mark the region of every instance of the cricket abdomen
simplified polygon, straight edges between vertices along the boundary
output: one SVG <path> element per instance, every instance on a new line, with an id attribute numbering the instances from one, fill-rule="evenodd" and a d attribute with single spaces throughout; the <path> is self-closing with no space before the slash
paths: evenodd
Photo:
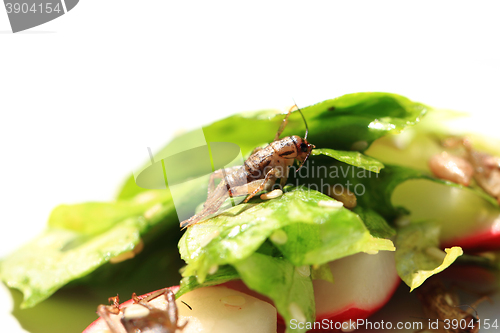
<path id="1" fill-rule="evenodd" d="M 247 173 L 247 181 L 250 182 L 256 180 L 265 178 L 267 171 L 280 164 L 283 159 L 294 159 L 297 155 L 297 151 L 295 143 L 291 137 L 286 137 L 282 139 L 271 143 L 269 145 L 253 154 L 245 161 L 244 166 Z"/>

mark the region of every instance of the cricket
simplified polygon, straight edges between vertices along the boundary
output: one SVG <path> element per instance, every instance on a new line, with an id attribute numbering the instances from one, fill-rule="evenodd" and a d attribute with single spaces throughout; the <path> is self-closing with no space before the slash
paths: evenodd
<path id="1" fill-rule="evenodd" d="M 98 307 L 97 312 L 106 322 L 112 333 L 122 333 L 124 328 L 127 333 L 155 332 L 162 333 L 174 333 L 177 329 L 182 330 L 188 322 L 178 325 L 178 309 L 175 302 L 175 294 L 170 290 L 166 288 L 145 297 L 139 297 L 134 293 L 132 297 L 134 303 L 122 309 L 120 307 L 118 296 L 108 298 L 112 305 L 107 306 L 102 304 Z M 164 310 L 153 307 L 148 302 L 153 299 L 163 295 L 167 303 L 167 308 Z M 119 323 L 111 318 L 110 314 L 117 315 L 122 313 Z"/>
<path id="2" fill-rule="evenodd" d="M 452 333 L 477 333 L 479 329 L 477 313 L 475 310 L 476 306 L 489 298 L 485 296 L 480 298 L 472 304 L 468 305 L 466 310 L 462 310 L 457 293 L 452 290 L 447 289 L 441 281 L 437 279 L 430 279 L 422 287 L 417 290 L 417 295 L 422 304 L 425 315 L 431 320 L 438 319 L 439 326 L 431 329 L 441 332 Z"/>
<path id="3" fill-rule="evenodd" d="M 278 179 L 280 179 L 280 185 L 285 186 L 289 173 L 289 167 L 292 166 L 295 160 L 301 163 L 297 171 L 302 167 L 314 148 L 316 147 L 307 141 L 308 129 L 306 120 L 300 109 L 295 105 L 290 109 L 280 125 L 275 137 L 274 141 L 264 148 L 256 148 L 248 158 L 242 165 L 224 169 L 220 169 L 211 174 L 208 186 L 208 194 L 202 210 L 190 218 L 180 223 L 180 228 L 186 228 L 195 224 L 201 221 L 212 214 L 216 213 L 228 197 L 243 196 L 247 195 L 243 203 L 247 202 L 259 192 L 265 190 L 267 191 L 271 189 Z M 286 137 L 279 139 L 287 124 L 289 116 L 295 108 L 301 115 L 306 129 L 304 139 L 296 135 Z M 215 187 L 215 179 L 221 179 L 220 183 Z"/>

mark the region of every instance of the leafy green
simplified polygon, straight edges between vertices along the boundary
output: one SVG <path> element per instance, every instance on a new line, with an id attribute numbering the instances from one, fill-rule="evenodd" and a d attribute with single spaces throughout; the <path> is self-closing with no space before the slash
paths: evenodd
<path id="1" fill-rule="evenodd" d="M 236 263 L 235 267 L 244 282 L 249 288 L 258 292 L 272 299 L 278 311 L 283 317 L 287 325 L 293 318 L 298 322 L 312 322 L 315 318 L 315 308 L 313 288 L 308 266 L 302 267 L 295 267 L 286 260 L 281 258 L 275 258 L 254 252 L 252 255 Z M 306 332 L 305 328 L 302 330 L 294 330 L 294 332 Z M 290 332 L 291 330 L 288 324 L 286 332 Z"/>
<path id="2" fill-rule="evenodd" d="M 351 165 L 362 168 L 366 170 L 374 172 L 379 173 L 384 166 L 381 162 L 374 158 L 363 154 L 359 152 L 355 151 L 342 151 L 331 149 L 322 148 L 318 148 L 313 150 L 311 155 L 315 156 L 320 155 L 324 155 L 345 163 Z"/>
<path id="3" fill-rule="evenodd" d="M 345 95 L 310 106 L 301 109 L 307 121 L 309 132 L 308 141 L 314 144 L 319 148 L 325 148 L 345 150 L 358 150 L 362 151 L 368 148 L 373 141 L 390 133 L 398 133 L 408 127 L 417 124 L 428 110 L 427 106 L 412 101 L 400 95 L 388 93 L 372 93 L 366 92 Z M 238 144 L 244 157 L 256 147 L 272 141 L 283 119 L 284 115 L 271 110 L 264 110 L 259 112 L 242 113 L 217 121 L 203 128 L 204 142 L 229 142 Z M 199 129 L 184 134 L 177 137 L 165 147 L 155 154 L 155 162 L 186 149 L 192 146 L 194 141 L 199 146 Z M 306 131 L 301 115 L 296 111 L 290 115 L 288 125 L 281 136 L 300 135 Z M 136 185 L 132 175 L 125 183 L 119 192 L 118 199 L 126 199 L 146 190 Z"/>
<path id="4" fill-rule="evenodd" d="M 318 265 L 359 252 L 371 252 L 381 250 L 394 250 L 391 240 L 374 238 L 369 232 L 358 215 L 344 208 L 330 208 L 318 205 L 319 201 L 334 201 L 327 196 L 316 191 L 297 188 L 291 188 L 279 198 L 271 200 L 241 204 L 221 214 L 189 228 L 178 243 L 181 255 L 188 265 L 182 276 L 197 276 L 198 282 L 203 282 L 211 270 L 221 265 L 234 264 L 249 257 L 269 238 L 289 262 L 296 266 L 309 265 Z M 278 240 L 272 236 L 277 230 L 282 230 L 287 237 Z"/>
<path id="5" fill-rule="evenodd" d="M 457 259 L 497 269 L 498 262 L 477 257 L 461 257 L 462 251 L 458 246 L 442 251 L 438 246 L 444 235 L 452 236 L 456 225 L 445 226 L 443 220 L 462 222 L 481 214 L 483 226 L 498 216 L 498 203 L 479 188 L 468 188 L 435 178 L 428 172 L 427 161 L 430 156 L 443 150 L 438 141 L 448 133 L 436 121 L 437 112 L 429 112 L 427 107 L 399 95 L 384 93 L 359 93 L 347 95 L 302 108 L 309 130 L 308 141 L 317 147 L 301 171 L 291 175 L 282 197 L 266 201 L 256 198 L 188 228 L 178 243 L 181 255 L 187 264 L 177 296 L 198 288 L 240 279 L 250 288 L 272 299 L 285 320 L 313 321 L 315 310 L 312 279 L 334 280 L 327 262 L 360 252 L 395 251 L 391 238 L 395 239 L 397 271 L 413 291 L 429 277 L 442 271 Z M 119 272 L 129 280 L 136 278 L 151 283 L 150 274 L 158 271 L 160 259 L 169 266 L 170 276 L 176 278 L 178 254 L 172 245 L 180 239 L 176 209 L 192 211 L 206 199 L 206 176 L 207 163 L 202 163 L 199 153 L 203 153 L 213 170 L 216 144 L 232 143 L 238 145 L 243 156 L 248 156 L 254 148 L 272 141 L 284 115 L 271 109 L 232 116 L 176 138 L 155 155 L 161 188 L 168 184 L 168 189 L 154 190 L 139 187 L 133 176 L 126 180 L 115 202 L 61 205 L 52 212 L 45 233 L 0 262 L 0 276 L 8 286 L 22 290 L 25 300 L 22 307 L 32 306 L 48 297 L 62 286 L 72 281 L 92 283 L 96 288 L 96 279 L 112 280 L 110 272 Z M 356 194 L 358 205 L 351 210 L 341 207 L 338 202 L 323 194 L 336 186 Z M 169 176 L 165 170 L 166 161 L 195 147 L 197 154 L 189 155 L 186 163 L 179 163 L 179 179 Z M 301 115 L 294 111 L 282 136 L 303 135 L 305 128 Z M 396 230 L 387 222 L 409 212 L 412 223 Z M 142 242 L 147 248 L 133 259 L 116 265 L 105 264 L 138 250 Z M 463 199 L 454 206 L 445 206 L 451 192 Z M 431 117 L 413 128 L 427 112 Z M 405 198 L 416 197 L 417 192 L 420 196 L 410 204 Z M 181 179 L 190 181 L 174 188 Z M 438 207 L 429 210 L 429 201 Z"/>
<path id="6" fill-rule="evenodd" d="M 388 238 L 394 233 L 384 220 L 399 214 L 386 196 L 391 191 L 383 188 L 391 181 L 378 179 L 368 184 L 373 198 L 360 197 L 358 208 L 353 212 L 344 208 L 336 209 L 318 206 L 319 201 L 333 200 L 315 191 L 291 190 L 281 198 L 265 202 L 254 200 L 248 204 L 238 206 L 216 217 L 189 229 L 180 244 L 182 253 L 188 264 L 184 276 L 195 276 L 199 282 L 219 276 L 207 276 L 209 272 L 240 263 L 257 253 L 278 257 L 282 256 L 294 266 L 317 265 L 361 251 L 370 252 L 394 249 Z M 153 248 L 179 224 L 174 209 L 184 208 L 191 211 L 206 198 L 206 179 L 200 178 L 176 189 L 174 208 L 173 189 L 153 190 L 141 188 L 131 176 L 119 192 L 118 201 L 107 203 L 90 203 L 57 207 L 51 215 L 45 233 L 4 260 L 0 266 L 0 277 L 9 285 L 25 292 L 25 306 L 31 306 L 47 297 L 60 287 L 73 280 L 92 281 L 83 279 L 99 267 L 100 276 L 106 276 L 107 262 L 132 250 L 143 240 L 147 248 Z M 324 150 L 317 151 L 349 164 L 356 171 L 356 166 L 375 171 L 368 174 L 392 175 L 384 172 L 382 163 L 368 156 L 347 150 L 365 151 L 374 140 L 391 133 L 397 133 L 417 123 L 428 110 L 425 106 L 398 95 L 386 93 L 357 93 L 343 96 L 301 109 L 309 126 L 309 141 Z M 258 146 L 272 141 L 284 116 L 273 111 L 266 110 L 232 116 L 176 138 L 154 156 L 157 163 L 193 147 L 205 144 L 209 147 L 218 142 L 236 143 L 244 156 Z M 301 135 L 305 132 L 304 122 L 299 112 L 293 112 L 282 136 Z M 314 177 L 306 177 L 305 183 L 312 182 Z"/>
<path id="7" fill-rule="evenodd" d="M 413 102 L 406 98 L 396 94 L 380 93 L 358 93 L 345 95 L 338 98 L 318 103 L 303 110 L 310 128 L 310 141 L 318 147 L 345 150 L 366 150 L 374 140 L 390 133 L 398 133 L 407 127 L 416 124 L 424 116 L 428 109 L 425 105 Z"/>
<path id="8" fill-rule="evenodd" d="M 396 187 L 392 195 L 392 202 L 398 206 L 404 206 L 410 214 L 406 218 L 414 222 L 431 221 L 441 227 L 440 240 L 448 244 L 453 245 L 453 241 L 466 235 L 475 233 L 490 229 L 500 214 L 500 210 L 497 204 L 492 204 L 490 200 L 470 189 L 442 182 L 432 181 L 426 178 L 420 179 L 416 178 L 405 182 Z"/>
<path id="9" fill-rule="evenodd" d="M 241 279 L 238 273 L 231 265 L 226 265 L 217 269 L 215 273 L 208 275 L 203 283 L 199 283 L 195 276 L 189 276 L 185 277 L 181 280 L 180 287 L 176 295 L 177 298 L 188 292 L 202 287 L 211 286 L 222 284 L 232 280 Z"/>
<path id="10" fill-rule="evenodd" d="M 241 278 L 248 287 L 272 299 L 279 312 L 285 319 L 288 322 L 293 319 L 300 321 L 313 321 L 315 317 L 314 295 L 311 280 L 311 276 L 314 271 L 310 270 L 309 266 L 295 267 L 286 260 L 282 258 L 276 258 L 260 253 L 254 253 L 249 257 L 239 262 L 233 266 L 227 265 L 220 267 L 215 273 L 208 275 L 205 281 L 201 285 L 193 275 L 182 279 L 179 291 L 177 292 L 176 297 L 179 297 L 187 292 L 203 287 L 221 284 L 233 280 Z M 332 281 L 330 269 L 325 265 L 326 270 L 320 275 L 323 278 L 329 275 Z"/>
<path id="11" fill-rule="evenodd" d="M 329 282 L 334 283 L 334 280 L 333 275 L 330 268 L 328 264 L 324 264 L 320 265 L 313 265 L 311 268 L 311 276 L 313 280 L 323 280 Z"/>
<path id="12" fill-rule="evenodd" d="M 497 252 L 488 252 L 476 254 L 463 254 L 462 256 L 458 257 L 455 263 L 458 265 L 475 266 L 481 267 L 496 272 L 500 271 L 500 254 L 497 250 Z"/>
<path id="13" fill-rule="evenodd" d="M 130 200 L 113 203 L 92 203 L 75 205 L 73 210 L 71 206 L 61 206 L 55 209 L 49 220 L 49 228 L 41 235 L 3 260 L 0 264 L 0 277 L 9 287 L 16 288 L 22 291 L 24 295 L 24 301 L 21 307 L 31 307 L 44 300 L 61 287 L 71 281 L 87 275 L 99 267 L 119 256 L 132 257 L 134 249 L 149 230 L 164 221 L 164 217 L 170 214 L 175 210 L 168 191 L 146 191 Z"/>
<path id="14" fill-rule="evenodd" d="M 99 266 L 107 262 L 112 258 L 131 250 L 140 242 L 140 232 L 149 226 L 145 219 L 137 218 L 130 218 L 96 237 L 83 241 L 80 234 L 71 231 L 62 229 L 49 229 L 37 238 L 2 261 L 1 266 L 2 278 L 9 287 L 21 290 L 24 295 L 24 301 L 21 306 L 25 308 L 33 306 L 47 298 L 66 283 L 89 273 Z M 80 242 L 78 246 L 72 248 L 67 245 Z"/>
<path id="15" fill-rule="evenodd" d="M 390 238 L 396 235 L 396 230 L 389 225 L 385 219 L 376 212 L 374 210 L 361 207 L 362 206 L 357 206 L 352 210 L 357 214 L 358 214 L 363 221 L 365 225 L 374 237 L 383 238 Z"/>
<path id="16" fill-rule="evenodd" d="M 391 221 L 395 218 L 403 214 L 408 214 L 408 210 L 400 205 L 395 205 L 393 195 L 397 188 L 408 181 L 421 179 L 430 181 L 444 188 L 455 188 L 487 202 L 489 206 L 493 205 L 498 207 L 498 203 L 490 196 L 474 188 L 467 187 L 454 183 L 433 177 L 430 173 L 402 166 L 392 165 L 387 165 L 378 173 L 373 172 L 337 161 L 333 162 L 320 156 L 314 158 L 314 166 L 315 170 L 327 170 L 324 172 L 317 172 L 313 175 L 307 174 L 307 177 L 300 177 L 300 170 L 297 174 L 298 179 L 291 179 L 289 182 L 311 187 L 314 183 L 316 187 L 323 190 L 330 186 L 336 186 L 353 192 L 357 197 L 358 206 L 364 209 L 371 209 L 378 213 L 386 220 Z M 310 165 L 307 165 L 303 168 L 308 169 Z"/>
<path id="17" fill-rule="evenodd" d="M 453 119 L 464 116 L 464 114 L 446 110 L 433 109 L 418 125 L 407 129 L 402 133 L 397 135 L 391 134 L 380 138 L 375 141 L 365 153 L 387 164 L 402 166 L 424 172 L 426 174 L 431 175 L 428 163 L 429 159 L 434 155 L 447 151 L 452 155 L 462 155 L 464 152 L 464 147 L 447 147 L 443 146 L 442 141 L 452 136 L 446 122 Z M 467 137 L 475 148 L 480 151 L 484 151 L 495 156 L 500 156 L 500 141 L 489 138 L 487 139 L 478 135 L 464 133 L 458 134 L 455 129 L 453 137 Z M 434 179 L 447 185 L 454 186 L 458 188 L 467 188 L 496 206 L 498 206 L 497 200 L 487 193 L 474 181 L 467 187 L 444 180 Z"/>
<path id="18" fill-rule="evenodd" d="M 150 208 L 155 206 L 160 207 L 162 203 L 171 201 L 170 191 L 152 190 L 140 194 L 129 200 L 123 200 L 112 202 L 93 202 L 70 205 L 61 205 L 57 207 L 52 211 L 48 221 L 48 226 L 52 228 L 63 228 L 67 230 L 72 230 L 81 234 L 90 235 L 99 233 L 108 229 L 117 223 L 131 216 L 142 215 Z"/>
<path id="19" fill-rule="evenodd" d="M 441 140 L 450 136 L 450 131 L 446 126 L 446 122 L 461 115 L 438 109 L 433 109 L 419 122 L 418 126 L 409 127 L 399 134 L 390 134 L 376 140 L 365 153 L 380 160 L 384 163 L 408 167 L 420 170 L 430 171 L 428 167 L 428 161 L 430 157 L 443 151 Z"/>
<path id="20" fill-rule="evenodd" d="M 442 271 L 451 265 L 455 259 L 463 254 L 461 247 L 454 247 L 447 249 L 443 252 L 439 247 L 439 227 L 428 223 L 414 223 L 400 229 L 396 238 L 396 267 L 399 275 L 404 282 L 413 290 L 418 287 L 429 277 Z"/>

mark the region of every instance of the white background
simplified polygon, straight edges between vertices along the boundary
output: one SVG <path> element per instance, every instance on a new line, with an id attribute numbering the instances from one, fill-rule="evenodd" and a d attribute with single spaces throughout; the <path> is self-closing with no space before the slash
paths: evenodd
<path id="1" fill-rule="evenodd" d="M 50 211 L 56 204 L 112 199 L 121 181 L 148 158 L 146 147 L 157 150 L 171 138 L 176 130 L 195 128 L 232 113 L 271 107 L 283 108 L 297 102 L 301 107 L 347 93 L 363 91 L 385 91 L 398 93 L 430 105 L 475 113 L 490 133 L 495 133 L 499 118 L 500 36 L 499 7 L 495 1 L 469 2 L 384 1 L 326 2 L 203 2 L 82 0 L 73 10 L 58 19 L 22 33 L 12 34 L 6 12 L 0 8 L 0 71 L 1 223 L 0 258 L 39 233 L 43 228 Z M 4 321 L 12 305 L 4 291 L 0 296 L 0 320 Z"/>

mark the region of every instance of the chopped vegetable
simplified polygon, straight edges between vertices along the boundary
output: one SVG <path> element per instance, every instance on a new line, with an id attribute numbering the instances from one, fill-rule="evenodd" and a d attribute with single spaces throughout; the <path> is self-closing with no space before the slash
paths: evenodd
<path id="1" fill-rule="evenodd" d="M 132 281 L 147 274 L 129 264 L 138 256 L 150 271 L 160 257 L 178 256 L 176 245 L 186 265 L 182 268 L 172 259 L 168 268 L 174 277 L 179 268 L 183 277 L 176 297 L 182 298 L 223 283 L 240 280 L 250 289 L 270 299 L 285 322 L 306 323 L 318 318 L 353 319 L 364 318 L 379 308 L 388 300 L 399 280 L 395 271 L 412 290 L 419 287 L 428 278 L 446 269 L 464 253 L 460 246 L 466 233 L 486 234 L 492 245 L 499 242 L 498 222 L 500 214 L 495 181 L 499 165 L 496 157 L 465 147 L 471 157 L 466 160 L 439 142 L 446 137 L 446 130 L 422 120 L 426 115 L 435 120 L 439 112 L 401 96 L 387 93 L 357 93 L 322 102 L 302 109 L 309 127 L 309 141 L 317 147 L 301 170 L 291 175 L 283 188 L 255 196 L 250 202 L 233 206 L 229 199 L 218 213 L 189 227 L 180 237 L 177 211 L 192 213 L 205 201 L 208 182 L 203 163 L 195 163 L 179 171 L 175 178 L 148 178 L 150 188 L 140 188 L 132 176 L 125 182 L 115 202 L 58 206 L 51 214 L 46 232 L 0 262 L 0 278 L 10 287 L 20 289 L 24 295 L 23 307 L 31 307 L 46 299 L 68 283 L 94 285 L 103 277 L 117 276 L 118 269 L 128 269 L 126 278 Z M 203 137 L 207 144 L 228 143 L 239 146 L 243 155 L 247 155 L 255 148 L 272 141 L 283 115 L 268 110 L 232 116 L 176 138 L 155 156 L 157 170 L 163 161 Z M 355 300 L 356 308 L 364 311 L 350 311 L 348 317 L 340 315 L 347 307 L 324 302 L 318 292 L 320 284 L 328 287 L 324 290 L 343 290 L 349 295 L 348 286 L 340 287 L 347 281 L 360 281 L 354 271 L 342 275 L 336 270 L 351 260 L 361 263 L 360 272 L 367 268 L 366 275 L 387 278 L 385 288 L 364 305 Z M 283 136 L 304 133 L 304 124 L 299 112 L 292 112 Z M 494 160 L 490 177 L 477 171 L 479 160 L 484 166 Z M 303 326 L 293 332 L 306 332 Z"/>

